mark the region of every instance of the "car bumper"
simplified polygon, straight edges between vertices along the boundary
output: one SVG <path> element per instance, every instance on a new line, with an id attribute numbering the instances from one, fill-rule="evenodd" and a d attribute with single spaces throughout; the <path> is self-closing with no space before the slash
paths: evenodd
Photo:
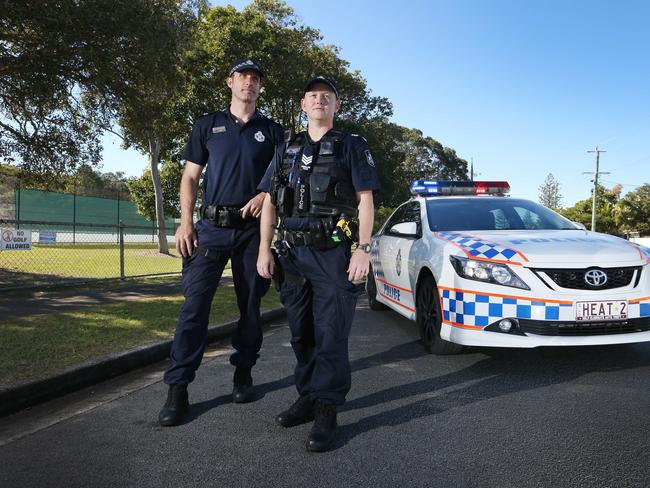
<path id="1" fill-rule="evenodd" d="M 471 290 L 466 283 L 455 283 L 453 287 L 439 286 L 440 302 L 442 313 L 441 338 L 464 345 L 503 347 L 529 347 L 561 345 L 589 345 L 630 343 L 650 341 L 650 290 L 645 289 L 640 292 L 613 292 L 606 295 L 611 300 L 627 300 L 627 316 L 623 319 L 605 319 L 590 321 L 578 321 L 576 315 L 576 303 L 588 300 L 602 300 L 601 296 L 585 294 L 557 294 L 550 296 L 539 291 L 526 292 L 522 291 L 511 294 L 494 293 L 495 287 L 481 289 L 474 284 Z M 515 325 L 514 329 L 506 333 L 499 331 L 498 324 L 502 319 L 511 319 Z"/>
<path id="2" fill-rule="evenodd" d="M 465 329 L 442 323 L 441 338 L 458 344 L 470 346 L 503 347 L 531 348 L 543 346 L 583 346 L 636 343 L 650 341 L 650 331 L 596 335 L 568 336 L 551 336 L 528 333 L 522 335 L 474 329 Z"/>

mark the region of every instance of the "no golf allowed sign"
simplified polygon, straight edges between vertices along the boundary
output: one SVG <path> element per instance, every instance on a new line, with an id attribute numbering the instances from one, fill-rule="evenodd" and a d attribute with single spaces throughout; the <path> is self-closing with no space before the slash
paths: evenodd
<path id="1" fill-rule="evenodd" d="M 31 230 L 23 230 L 2 228 L 0 231 L 0 251 L 21 250 L 31 250 L 32 248 Z"/>

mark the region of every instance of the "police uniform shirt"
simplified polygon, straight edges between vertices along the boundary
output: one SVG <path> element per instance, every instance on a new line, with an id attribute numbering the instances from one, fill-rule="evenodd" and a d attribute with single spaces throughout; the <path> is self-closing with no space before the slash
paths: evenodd
<path id="1" fill-rule="evenodd" d="M 283 132 L 280 125 L 256 111 L 253 117 L 247 123 L 240 125 L 229 109 L 201 116 L 195 123 L 182 156 L 183 159 L 207 167 L 203 179 L 203 205 L 235 206 L 242 207 L 258 193 L 257 187 L 274 155 L 276 146 L 283 140 Z M 199 221 L 197 225 L 201 246 L 210 246 L 211 235 L 220 230 L 209 222 Z"/>
<path id="2" fill-rule="evenodd" d="M 341 163 L 345 165 L 351 171 L 352 183 L 356 192 L 379 190 L 380 187 L 374 161 L 368 148 L 367 142 L 363 137 L 352 134 L 344 134 L 342 138 L 342 158 Z M 269 166 L 258 188 L 261 191 L 269 192 L 271 180 L 277 163 L 276 158 L 283 157 L 283 154 L 276 154 L 273 161 Z M 318 155 L 319 147 L 319 143 L 311 140 L 307 133 L 307 138 L 309 142 L 313 147 L 313 153 Z"/>

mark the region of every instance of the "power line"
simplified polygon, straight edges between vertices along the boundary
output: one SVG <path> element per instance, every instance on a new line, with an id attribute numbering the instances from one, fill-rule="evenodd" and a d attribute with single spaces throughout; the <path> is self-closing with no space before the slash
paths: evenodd
<path id="1" fill-rule="evenodd" d="M 602 180 L 599 180 L 603 183 L 606 183 L 616 185 L 620 185 L 624 187 L 640 187 L 644 185 L 645 184 L 636 184 L 622 183 L 617 181 L 600 179 Z"/>

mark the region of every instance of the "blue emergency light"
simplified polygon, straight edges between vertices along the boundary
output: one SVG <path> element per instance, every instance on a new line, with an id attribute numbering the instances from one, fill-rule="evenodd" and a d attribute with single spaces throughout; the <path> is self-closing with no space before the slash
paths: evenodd
<path id="1" fill-rule="evenodd" d="M 507 181 L 461 181 L 439 180 L 414 180 L 410 189 L 413 195 L 427 196 L 454 195 L 498 195 L 502 196 L 509 192 L 510 187 Z"/>

